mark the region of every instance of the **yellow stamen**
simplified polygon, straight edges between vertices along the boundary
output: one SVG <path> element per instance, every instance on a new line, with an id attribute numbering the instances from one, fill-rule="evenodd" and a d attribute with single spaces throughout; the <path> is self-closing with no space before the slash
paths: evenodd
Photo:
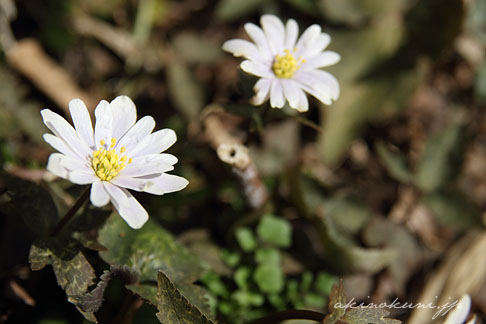
<path id="1" fill-rule="evenodd" d="M 279 78 L 283 78 L 287 79 L 291 78 L 300 67 L 300 64 L 306 61 L 300 57 L 297 60 L 287 48 L 284 52 L 287 53 L 283 56 L 277 54 L 272 65 L 272 69 L 275 75 Z M 296 48 L 294 48 L 294 52 L 296 52 Z"/>
<path id="2" fill-rule="evenodd" d="M 100 141 L 101 147 L 97 151 L 93 152 L 91 163 L 93 169 L 95 173 L 101 181 L 110 181 L 120 173 L 126 166 L 127 156 L 120 156 L 126 151 L 125 147 L 120 148 L 118 154 L 115 148 L 117 142 L 116 138 L 111 138 L 111 144 L 108 150 L 103 146 L 107 143 L 103 140 Z M 128 162 L 131 163 L 131 157 Z"/>

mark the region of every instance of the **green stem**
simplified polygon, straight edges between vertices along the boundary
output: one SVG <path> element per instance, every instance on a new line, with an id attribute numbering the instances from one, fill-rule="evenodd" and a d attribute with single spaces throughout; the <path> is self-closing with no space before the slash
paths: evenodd
<path id="1" fill-rule="evenodd" d="M 286 320 L 297 319 L 310 320 L 320 322 L 322 322 L 326 314 L 318 312 L 306 310 L 287 310 L 285 311 L 277 312 L 255 320 L 246 324 L 276 324 Z"/>
<path id="2" fill-rule="evenodd" d="M 315 130 L 320 133 L 324 133 L 324 131 L 320 126 L 313 122 L 307 119 L 300 116 L 296 116 L 296 120 L 300 123 Z"/>
<path id="3" fill-rule="evenodd" d="M 56 236 L 71 219 L 82 206 L 89 197 L 90 193 L 90 188 L 87 188 L 82 194 L 80 197 L 69 210 L 52 231 L 51 230 L 50 236 Z"/>

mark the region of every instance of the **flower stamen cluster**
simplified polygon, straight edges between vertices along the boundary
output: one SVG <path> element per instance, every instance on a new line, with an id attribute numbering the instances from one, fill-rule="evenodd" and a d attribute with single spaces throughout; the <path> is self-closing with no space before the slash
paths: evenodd
<path id="1" fill-rule="evenodd" d="M 98 150 L 93 152 L 92 161 L 92 167 L 95 173 L 101 181 L 109 181 L 118 175 L 120 171 L 124 169 L 127 163 L 127 156 L 120 156 L 126 151 L 125 147 L 121 147 L 118 155 L 114 148 L 116 144 L 116 138 L 112 138 L 111 143 L 109 150 L 105 149 L 105 141 L 103 140 L 100 141 L 101 146 Z M 132 163 L 132 158 L 128 159 L 128 163 Z"/>
<path id="2" fill-rule="evenodd" d="M 282 56 L 278 54 L 275 57 L 274 62 L 272 66 L 272 69 L 275 75 L 279 78 L 288 79 L 292 78 L 296 71 L 300 70 L 300 64 L 305 63 L 305 60 L 300 57 L 297 60 L 288 49 L 284 50 L 286 54 Z M 294 53 L 297 51 L 294 47 Z"/>

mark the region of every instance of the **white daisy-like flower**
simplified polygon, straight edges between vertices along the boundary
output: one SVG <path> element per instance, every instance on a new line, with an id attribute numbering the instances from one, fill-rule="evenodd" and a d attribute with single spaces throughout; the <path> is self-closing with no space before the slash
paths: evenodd
<path id="1" fill-rule="evenodd" d="M 244 29 L 253 42 L 240 39 L 227 40 L 223 45 L 223 50 L 231 53 L 235 56 L 247 58 L 239 65 L 243 71 L 260 77 L 254 87 L 255 95 L 252 99 L 253 105 L 260 105 L 269 98 L 271 107 L 280 108 L 284 106 L 286 99 L 291 107 L 302 112 L 308 110 L 308 101 L 304 91 L 313 96 L 323 103 L 328 105 L 339 97 L 340 89 L 337 80 L 329 73 L 319 69 L 335 64 L 340 61 L 340 55 L 332 51 L 324 51 L 329 44 L 331 39 L 329 35 L 322 32 L 320 25 L 310 25 L 298 40 L 298 26 L 295 20 L 289 19 L 285 26 L 279 18 L 273 15 L 263 15 L 260 20 L 262 28 L 250 23 L 244 24 Z"/>
<path id="2" fill-rule="evenodd" d="M 443 324 L 464 324 L 462 323 L 469 324 L 475 324 L 476 320 L 476 316 L 474 316 L 466 323 L 465 322 L 469 314 L 471 305 L 471 299 L 469 295 L 465 294 L 457 304 L 453 310 L 448 315 L 446 319 Z"/>
<path id="3" fill-rule="evenodd" d="M 78 185 L 91 184 L 90 200 L 94 206 L 103 207 L 111 201 L 122 218 L 134 229 L 141 228 L 148 219 L 148 213 L 127 189 L 146 192 L 157 195 L 178 191 L 186 187 L 188 182 L 185 178 L 165 173 L 174 169 L 173 165 L 177 162 L 177 157 L 163 152 L 176 142 L 176 133 L 170 129 L 163 129 L 152 133 L 156 121 L 150 116 L 146 116 L 137 121 L 136 108 L 131 99 L 126 96 L 119 96 L 110 103 L 104 100 L 99 103 L 95 110 L 96 121 L 94 131 L 89 113 L 84 103 L 79 99 L 74 99 L 68 104 L 75 129 L 64 118 L 48 109 L 41 110 L 44 123 L 54 134 L 44 134 L 44 140 L 60 153 L 52 153 L 48 160 L 47 170 Z"/>

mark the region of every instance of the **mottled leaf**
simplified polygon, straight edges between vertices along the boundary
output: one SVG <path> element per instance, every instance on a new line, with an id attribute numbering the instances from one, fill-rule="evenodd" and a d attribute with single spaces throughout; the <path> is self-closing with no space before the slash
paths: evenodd
<path id="1" fill-rule="evenodd" d="M 162 272 L 162 271 L 158 271 L 158 276 L 157 305 L 159 312 L 156 317 L 164 324 L 211 324 L 214 323 L 194 305 L 189 302 L 188 300 L 168 277 Z"/>

